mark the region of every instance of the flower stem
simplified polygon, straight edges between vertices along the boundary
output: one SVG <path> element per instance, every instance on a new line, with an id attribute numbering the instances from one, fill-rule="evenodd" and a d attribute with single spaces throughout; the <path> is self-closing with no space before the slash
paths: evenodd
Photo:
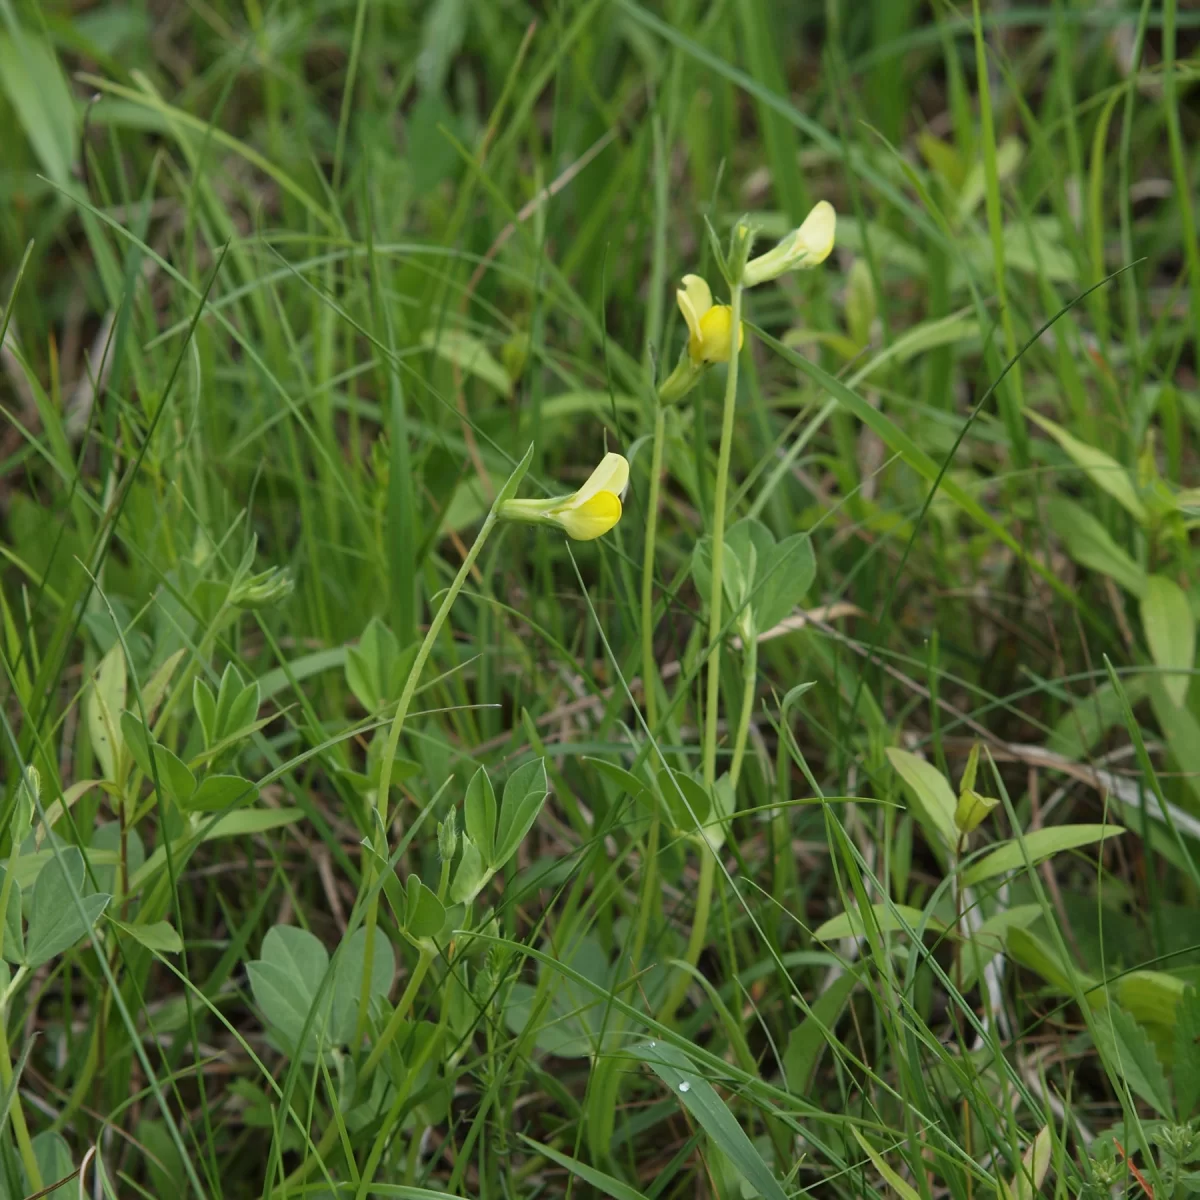
<path id="1" fill-rule="evenodd" d="M 734 743 L 730 769 L 730 782 L 736 788 L 744 758 L 753 706 L 757 679 L 757 638 L 752 634 L 745 639 L 743 655 L 743 668 L 744 678 L 742 703 Z"/>
<path id="2" fill-rule="evenodd" d="M 734 285 L 731 298 L 731 346 L 725 393 L 712 522 L 709 654 L 703 747 L 703 783 L 711 791 L 716 779 L 716 749 L 722 619 L 724 541 L 727 497 L 737 392 L 742 302 L 742 287 Z M 684 959 L 689 967 L 695 967 L 706 942 L 718 852 L 701 836 L 701 858 L 695 912 Z M 691 979 L 690 973 L 681 971 L 676 973 L 660 1014 L 660 1020 L 667 1024 L 685 995 Z"/>
<path id="3" fill-rule="evenodd" d="M 737 391 L 739 335 L 741 324 L 742 290 L 739 285 L 732 288 L 731 347 L 725 395 L 714 499 L 711 550 L 711 575 L 709 637 L 709 654 L 703 749 L 703 777 L 705 786 L 711 788 L 716 779 L 716 749 L 719 696 L 722 618 L 724 541 L 727 496 Z"/>
<path id="4" fill-rule="evenodd" d="M 647 725 L 653 734 L 656 726 L 657 711 L 658 671 L 653 649 L 653 579 L 665 429 L 665 408 L 660 400 L 656 407 L 646 526 L 641 599 L 642 667 L 643 701 Z"/>
<path id="5" fill-rule="evenodd" d="M 484 521 L 477 536 L 434 616 L 408 675 L 388 736 L 380 763 L 380 777 L 376 802 L 379 823 L 386 836 L 391 775 L 402 729 L 420 677 L 443 625 L 476 560 L 497 520 L 496 510 L 494 505 Z M 375 890 L 370 899 L 365 917 L 366 938 L 363 979 L 357 1023 L 357 1037 L 360 1041 L 365 1027 L 373 958 L 374 938 L 378 919 L 379 891 Z M 375 878 L 374 860 L 369 850 L 364 847 L 362 879 L 364 888 L 371 887 Z M 384 844 L 377 852 L 386 860 L 388 848 Z M 369 837 L 372 831 L 364 830 Z"/>

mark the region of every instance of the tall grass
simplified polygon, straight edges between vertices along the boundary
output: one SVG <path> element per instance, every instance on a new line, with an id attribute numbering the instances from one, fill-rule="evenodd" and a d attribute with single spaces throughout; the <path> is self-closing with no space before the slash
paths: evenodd
<path id="1" fill-rule="evenodd" d="M 1184 1195 L 1195 1189 L 1200 1068 L 1200 705 L 1195 696 L 1198 278 L 1194 87 L 1197 15 L 1184 4 L 803 3 L 313 4 L 88 7 L 0 1 L 0 466 L 0 754 L 3 762 L 0 1193 L 117 1196 L 883 1196 Z M 688 337 L 674 294 L 684 274 L 701 274 L 745 322 L 745 348 L 671 403 L 661 395 Z M 620 523 L 594 542 L 505 518 L 504 499 L 568 496 L 609 450 L 630 461 Z M 747 227 L 762 253 L 822 199 L 839 210 L 836 247 L 824 265 L 742 291 L 735 259 Z"/>

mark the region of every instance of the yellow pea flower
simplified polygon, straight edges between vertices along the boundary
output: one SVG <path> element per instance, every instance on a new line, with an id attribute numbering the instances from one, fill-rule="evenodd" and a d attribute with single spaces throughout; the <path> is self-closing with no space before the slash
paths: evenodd
<path id="1" fill-rule="evenodd" d="M 554 525 L 564 530 L 571 539 L 582 541 L 595 540 L 611 530 L 619 521 L 623 511 L 622 498 L 628 484 L 629 464 L 621 454 L 609 452 L 602 460 L 582 487 L 568 496 L 546 500 L 515 499 L 504 502 L 498 512 L 499 518 L 538 524 Z"/>
<path id="2" fill-rule="evenodd" d="M 790 270 L 812 268 L 824 262 L 832 251 L 836 229 L 836 212 L 828 201 L 820 201 L 810 212 L 801 225 L 786 236 L 771 250 L 748 263 L 743 274 L 743 286 L 750 287 L 772 280 Z"/>
<path id="3" fill-rule="evenodd" d="M 704 278 L 694 275 L 683 276 L 681 288 L 677 290 L 677 302 L 689 330 L 688 355 L 695 366 L 728 361 L 730 357 L 732 332 L 732 311 L 729 305 L 713 305 L 711 290 Z M 739 329 L 738 350 L 744 344 L 744 329 Z"/>

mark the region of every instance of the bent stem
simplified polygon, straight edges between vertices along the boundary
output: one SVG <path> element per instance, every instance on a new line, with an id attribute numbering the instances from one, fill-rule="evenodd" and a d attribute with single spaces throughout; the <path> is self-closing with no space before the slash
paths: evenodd
<path id="1" fill-rule="evenodd" d="M 656 728 L 658 679 L 657 665 L 653 651 L 653 577 L 665 431 L 665 408 L 660 399 L 656 406 L 644 550 L 641 604 L 642 658 L 642 679 L 643 701 L 647 725 L 652 733 Z"/>
<path id="2" fill-rule="evenodd" d="M 739 332 L 741 328 L 742 288 L 739 283 L 731 288 L 731 347 L 725 393 L 714 500 L 711 548 L 711 575 L 708 668 L 702 762 L 704 787 L 711 793 L 716 777 L 717 718 L 719 705 L 724 553 L 726 509 L 738 379 Z M 701 859 L 695 912 L 684 959 L 688 967 L 696 967 L 706 941 L 718 852 L 701 836 Z M 659 1018 L 667 1024 L 685 995 L 691 979 L 690 971 L 677 971 Z"/>

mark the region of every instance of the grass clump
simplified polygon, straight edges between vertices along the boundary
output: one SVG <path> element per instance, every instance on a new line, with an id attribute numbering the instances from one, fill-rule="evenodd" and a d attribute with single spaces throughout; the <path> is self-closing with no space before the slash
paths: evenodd
<path id="1" fill-rule="evenodd" d="M 1200 313 L 1190 98 L 1196 18 L 1175 4 L 1005 6 L 677 4 L 317 6 L 194 6 L 164 19 L 141 6 L 0 6 L 3 143 L 0 623 L 0 856 L 0 1192 L 6 1195 L 771 1197 L 1189 1195 L 1200 1176 L 1199 700 L 1195 696 L 1196 355 Z"/>

